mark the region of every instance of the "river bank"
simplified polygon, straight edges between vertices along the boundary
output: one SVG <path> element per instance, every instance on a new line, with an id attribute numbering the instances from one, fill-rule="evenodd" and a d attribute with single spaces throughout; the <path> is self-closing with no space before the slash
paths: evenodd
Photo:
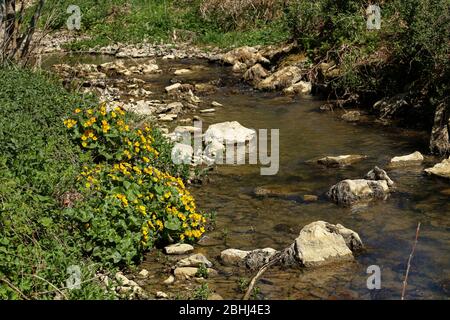
<path id="1" fill-rule="evenodd" d="M 327 1 L 245 1 L 236 6 L 236 1 L 201 0 L 192 2 L 160 1 L 80 1 L 83 25 L 70 32 L 62 30 L 72 22 L 65 15 L 68 3 L 48 1 L 54 6 L 44 8 L 43 18 L 50 22 L 38 31 L 36 40 L 50 28 L 53 32 L 38 45 L 34 61 L 37 72 L 14 79 L 14 70 L 1 69 L 5 84 L 0 96 L 7 107 L 4 117 L 5 129 L 12 124 L 28 125 L 6 140 L 2 171 L 8 203 L 6 212 L 15 212 L 11 232 L 3 228 L 1 246 L 7 249 L 6 272 L 0 279 L 8 285 L 0 294 L 14 298 L 35 298 L 40 295 L 57 299 L 94 297 L 106 299 L 241 299 L 256 271 L 266 263 L 272 265 L 249 294 L 254 299 L 399 299 L 406 261 L 417 225 L 421 223 L 420 242 L 408 283 L 406 299 L 448 298 L 448 205 L 450 169 L 449 102 L 448 17 L 448 1 L 394 1 L 383 4 L 382 27 L 372 29 L 374 11 L 358 0 L 341 3 Z M 38 269 L 42 276 L 29 271 L 30 285 L 15 286 L 22 259 L 8 259 L 16 246 L 39 261 L 41 247 L 25 238 L 35 239 L 35 231 L 14 232 L 30 219 L 15 203 L 22 199 L 31 209 L 32 222 L 44 242 L 69 230 L 75 231 L 70 257 L 57 259 L 58 272 Z M 271 150 L 270 167 L 275 160 L 275 176 L 261 174 L 268 161 L 250 165 L 217 165 L 216 156 L 238 141 L 249 150 L 269 140 L 279 147 Z M 82 261 L 81 272 L 92 280 L 82 292 L 55 285 L 64 282 L 65 268 L 75 260 Z M 366 274 L 376 266 L 381 270 L 381 290 L 369 290 Z M 6 41 L 5 65 L 22 56 L 15 49 L 16 38 Z M 68 92 L 41 75 L 42 69 L 56 75 Z M 55 141 L 74 153 L 72 161 L 58 154 Z M 26 159 L 23 166 L 11 160 L 19 148 Z M 26 198 L 13 190 L 15 185 L 29 185 Z M 59 253 L 62 247 L 50 241 L 44 247 Z M 190 144 L 192 136 L 200 137 L 200 150 Z M 15 15 L 5 23 L 20 29 Z M 173 160 L 175 151 L 185 161 L 184 166 Z M 41 153 L 35 153 L 34 143 L 45 145 Z M 67 162 L 60 181 L 55 174 Z M 271 131 L 270 138 L 257 135 L 267 129 Z M 38 126 L 51 123 L 48 134 Z M 18 101 L 23 100 L 26 109 L 22 115 Z M 25 132 L 32 132 L 33 139 L 22 139 Z M 55 20 L 47 9 L 56 9 Z M 50 175 L 40 184 L 42 173 Z M 30 62 L 26 56 L 18 64 Z M 1 136 L 10 137 L 7 129 Z"/>
<path id="2" fill-rule="evenodd" d="M 392 157 L 417 150 L 427 154 L 427 135 L 418 131 L 389 128 L 373 122 L 348 123 L 333 113 L 319 111 L 324 102 L 307 95 L 286 95 L 275 92 L 259 92 L 239 80 L 240 76 L 229 67 L 203 60 L 176 60 L 157 58 L 156 60 L 140 59 L 125 60 L 126 69 L 141 65 L 159 65 L 157 73 L 136 76 L 143 78 L 145 90 L 153 92 L 146 100 L 158 99 L 159 103 L 148 116 L 158 122 L 158 107 L 176 102 L 193 104 L 191 95 L 169 95 L 165 88 L 179 82 L 191 85 L 194 95 L 200 99 L 198 108 L 184 109 L 171 121 L 159 121 L 158 126 L 166 127 L 169 133 L 178 125 L 190 125 L 195 117 L 201 117 L 206 127 L 214 123 L 236 120 L 248 128 L 281 128 L 280 173 L 275 177 L 260 177 L 255 166 L 221 166 L 208 175 L 208 182 L 192 190 L 201 207 L 217 212 L 216 228 L 195 246 L 194 253 L 203 253 L 211 262 L 219 274 L 207 280 L 179 280 L 172 284 L 165 284 L 178 260 L 188 256 L 166 257 L 157 250 L 149 254 L 141 267 L 149 272 L 149 276 L 129 275 L 156 297 L 156 292 L 163 292 L 170 298 L 178 298 L 180 289 L 194 293 L 200 285 L 198 281 L 208 283 L 208 289 L 225 298 L 239 299 L 242 294 L 239 283 L 244 287 L 253 273 L 241 268 L 223 267 L 220 257 L 221 251 L 230 248 L 249 250 L 267 247 L 281 249 L 290 243 L 304 225 L 319 220 L 343 224 L 358 232 L 368 248 L 362 255 L 358 255 L 355 263 L 337 265 L 306 271 L 275 269 L 268 272 L 259 285 L 260 292 L 255 297 L 312 299 L 321 298 L 395 298 L 400 287 L 403 270 L 402 262 L 408 254 L 410 240 L 419 214 L 423 225 L 427 225 L 424 241 L 440 241 L 441 245 L 433 249 L 429 246 L 422 252 L 436 262 L 441 248 L 445 248 L 445 237 L 441 238 L 446 224 L 439 212 L 446 201 L 446 180 L 432 179 L 423 174 L 423 168 L 431 166 L 439 160 L 428 156 L 422 165 L 403 168 L 390 168 L 388 172 L 399 188 L 385 201 L 377 201 L 366 206 L 341 208 L 329 202 L 324 195 L 330 186 L 342 179 L 360 177 L 375 165 L 386 167 Z M 346 167 L 334 169 L 310 164 L 311 159 L 324 156 L 357 153 L 368 155 L 368 159 Z M 445 271 L 438 281 L 434 278 L 435 268 L 427 264 L 430 269 L 410 294 L 430 296 L 445 294 Z M 367 263 L 376 264 L 381 262 L 386 272 L 385 290 L 370 293 L 365 286 Z M 80 62 L 98 65 L 115 61 L 107 57 L 83 56 L 70 62 L 73 66 Z M 198 84 L 206 82 L 214 84 L 214 91 L 200 93 L 194 91 Z M 280 190 L 270 196 L 261 196 L 253 190 L 260 188 Z M 214 112 L 200 114 L 199 110 L 212 107 L 212 102 L 219 103 Z M 304 202 L 302 197 L 309 194 L 318 197 L 318 201 Z M 293 277 L 298 279 L 291 288 L 284 283 Z M 440 283 L 437 292 L 430 288 L 431 283 Z M 176 76 L 176 69 L 192 71 Z M 444 269 L 445 259 L 439 261 Z M 294 148 L 291 141 L 297 141 Z"/>

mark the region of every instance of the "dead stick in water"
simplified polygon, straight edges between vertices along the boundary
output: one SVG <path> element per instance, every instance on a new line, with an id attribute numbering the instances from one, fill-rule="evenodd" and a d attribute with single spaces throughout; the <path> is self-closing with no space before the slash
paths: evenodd
<path id="1" fill-rule="evenodd" d="M 414 254 L 418 239 L 420 228 L 421 223 L 419 222 L 417 226 L 415 240 L 413 247 L 408 260 L 406 272 L 405 277 L 403 283 L 403 287 L 402 291 L 401 300 L 404 300 L 406 290 L 407 282 L 408 277 L 412 259 Z"/>
<path id="2" fill-rule="evenodd" d="M 261 277 L 264 272 L 273 265 L 280 261 L 281 259 L 284 255 L 284 251 L 282 252 L 281 252 L 276 255 L 260 268 L 256 275 L 253 277 L 245 294 L 243 298 L 243 300 L 249 300 L 252 291 L 255 285 L 257 280 Z"/>

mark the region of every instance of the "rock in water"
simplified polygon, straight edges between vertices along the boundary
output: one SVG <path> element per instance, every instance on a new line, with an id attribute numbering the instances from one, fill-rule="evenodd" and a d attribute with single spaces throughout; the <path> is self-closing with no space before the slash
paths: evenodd
<path id="1" fill-rule="evenodd" d="M 400 156 L 393 157 L 390 162 L 391 165 L 401 165 L 416 164 L 420 164 L 424 159 L 423 155 L 419 152 L 417 151 L 413 153 L 408 155 Z"/>
<path id="2" fill-rule="evenodd" d="M 263 265 L 270 261 L 270 259 L 278 252 L 274 249 L 270 248 L 266 248 L 264 249 L 258 249 L 250 251 L 248 255 L 245 256 L 244 262 L 247 268 L 254 270 L 259 268 Z"/>
<path id="3" fill-rule="evenodd" d="M 217 141 L 223 144 L 228 144 L 244 143 L 249 141 L 255 138 L 256 134 L 255 130 L 246 128 L 236 121 L 228 122 L 217 123 L 210 126 L 205 133 L 204 141 L 207 145 L 213 141 Z"/>
<path id="4" fill-rule="evenodd" d="M 394 183 L 383 169 L 378 168 L 380 167 L 375 166 L 374 169 L 373 169 L 366 174 L 365 178 L 369 180 L 385 180 L 387 183 L 389 187 L 391 187 L 395 184 Z"/>
<path id="5" fill-rule="evenodd" d="M 174 272 L 175 278 L 180 279 L 187 279 L 193 277 L 195 277 L 198 271 L 198 268 L 196 267 L 179 267 L 174 270 Z"/>
<path id="6" fill-rule="evenodd" d="M 362 200 L 370 200 L 374 198 L 385 199 L 390 190 L 389 187 L 393 186 L 393 182 L 389 177 L 384 170 L 383 170 L 376 167 L 368 173 L 364 179 L 358 179 L 352 180 L 350 179 L 344 180 L 331 187 L 327 194 L 328 197 L 337 204 L 346 205 L 351 205 Z"/>
<path id="7" fill-rule="evenodd" d="M 234 65 L 239 62 L 247 65 L 248 66 L 252 66 L 259 62 L 262 63 L 270 63 L 270 61 L 262 56 L 257 50 L 258 49 L 248 46 L 238 48 L 234 49 L 228 52 L 222 57 L 222 61 L 228 64 Z"/>
<path id="8" fill-rule="evenodd" d="M 163 281 L 163 284 L 168 285 L 172 284 L 176 281 L 175 280 L 174 276 L 170 275 L 167 279 Z"/>
<path id="9" fill-rule="evenodd" d="M 352 251 L 357 251 L 363 247 L 362 241 L 357 233 L 351 230 L 346 228 L 339 224 L 335 225 L 322 221 L 317 221 L 305 226 L 300 232 L 294 243 L 296 258 L 302 266 L 309 267 L 321 265 L 335 261 L 342 260 L 349 260 L 353 259 Z"/>
<path id="10" fill-rule="evenodd" d="M 199 253 L 200 254 L 195 254 L 188 257 L 177 262 L 177 266 L 180 267 L 199 267 L 202 265 L 206 266 L 205 267 L 211 268 L 212 264 L 204 255 Z"/>
<path id="11" fill-rule="evenodd" d="M 270 248 L 245 251 L 234 249 L 229 249 L 222 251 L 221 255 L 223 262 L 227 261 L 230 265 L 245 266 L 252 269 L 258 269 L 270 261 L 276 259 L 275 264 L 282 265 L 286 267 L 313 267 L 334 262 L 351 260 L 354 258 L 353 253 L 363 249 L 363 244 L 358 234 L 352 230 L 345 227 L 339 224 L 335 225 L 322 221 L 316 221 L 302 228 L 299 235 L 289 247 L 281 251 L 277 251 Z"/>
<path id="12" fill-rule="evenodd" d="M 181 75 L 188 74 L 192 72 L 190 69 L 178 69 L 174 71 L 174 75 Z"/>
<path id="13" fill-rule="evenodd" d="M 450 159 L 444 159 L 443 161 L 437 164 L 431 168 L 425 169 L 425 172 L 429 174 L 435 175 L 440 177 L 449 178 L 450 180 Z"/>
<path id="14" fill-rule="evenodd" d="M 289 66 L 281 69 L 277 71 L 273 74 L 258 83 L 256 87 L 261 90 L 273 90 L 286 88 L 292 85 L 300 80 L 302 75 L 301 69 L 297 67 L 293 66 Z"/>
<path id="15" fill-rule="evenodd" d="M 360 120 L 360 117 L 361 115 L 359 111 L 349 111 L 342 115 L 341 118 L 342 119 L 348 122 L 356 122 Z"/>
<path id="16" fill-rule="evenodd" d="M 311 82 L 301 81 L 300 81 L 283 90 L 284 93 L 287 94 L 310 94 L 312 89 L 312 85 Z"/>
<path id="17" fill-rule="evenodd" d="M 180 83 L 175 83 L 175 84 L 168 86 L 165 88 L 165 91 L 168 93 L 172 92 L 172 91 L 180 89 L 182 86 L 182 84 Z"/>
<path id="18" fill-rule="evenodd" d="M 239 265 L 245 258 L 250 252 L 251 251 L 247 251 L 236 249 L 227 249 L 223 251 L 222 251 L 220 256 L 222 261 L 225 265 Z"/>
<path id="19" fill-rule="evenodd" d="M 169 297 L 166 293 L 161 291 L 157 291 L 156 294 L 156 298 L 161 299 L 168 299 Z"/>
<path id="20" fill-rule="evenodd" d="M 172 255 L 176 255 L 185 254 L 190 252 L 193 251 L 194 247 L 192 245 L 186 244 L 178 243 L 176 244 L 170 245 L 165 247 L 164 249 L 166 254 Z"/>
<path id="21" fill-rule="evenodd" d="M 339 156 L 327 156 L 323 158 L 317 160 L 317 163 L 324 165 L 328 167 L 343 167 L 367 158 L 367 156 L 363 155 L 341 155 Z"/>
<path id="22" fill-rule="evenodd" d="M 244 73 L 243 78 L 245 81 L 254 83 L 255 84 L 265 78 L 269 75 L 268 71 L 260 64 L 256 64 L 250 68 Z"/>
<path id="23" fill-rule="evenodd" d="M 226 265 L 242 266 L 244 265 L 252 269 L 258 268 L 260 266 L 269 261 L 269 260 L 277 251 L 271 248 L 265 248 L 263 249 L 257 249 L 249 251 L 240 250 L 236 249 L 227 249 L 221 252 L 221 258 L 222 262 Z"/>

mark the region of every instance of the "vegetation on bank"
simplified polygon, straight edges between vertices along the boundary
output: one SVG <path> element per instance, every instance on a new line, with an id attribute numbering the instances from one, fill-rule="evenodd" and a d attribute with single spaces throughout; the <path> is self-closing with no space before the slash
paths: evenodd
<path id="1" fill-rule="evenodd" d="M 76 41 L 69 46 L 76 50 L 119 42 L 139 42 L 145 40 L 152 42 L 177 42 L 190 41 L 195 44 L 225 47 L 274 44 L 282 42 L 295 42 L 299 51 L 306 52 L 314 66 L 309 73 L 310 80 L 327 85 L 329 97 L 353 104 L 370 105 L 382 97 L 390 97 L 399 94 L 404 98 L 406 107 L 380 111 L 384 115 L 402 118 L 409 125 L 429 128 L 432 124 L 435 107 L 440 104 L 448 104 L 450 71 L 450 2 L 446 0 L 396 0 L 373 2 L 381 8 L 381 28 L 373 30 L 367 28 L 368 15 L 366 11 L 369 4 L 366 0 L 337 1 L 333 0 L 186 0 L 179 1 L 165 0 L 113 0 L 107 1 L 79 0 L 78 4 L 82 13 L 80 34 L 89 35 L 91 39 Z M 49 0 L 46 4 L 46 15 L 52 12 L 55 18 L 50 26 L 54 29 L 64 29 L 68 15 L 65 11 L 71 0 Z M 318 67 L 324 61 L 337 65 L 332 77 L 325 77 Z"/>
<path id="2" fill-rule="evenodd" d="M 97 107 L 95 99 L 66 92 L 57 82 L 46 75 L 20 69 L 2 68 L 0 73 L 0 142 L 2 146 L 0 160 L 0 299 L 52 299 L 56 297 L 70 299 L 106 299 L 115 297 L 98 283 L 97 272 L 110 275 L 119 267 L 129 266 L 140 261 L 144 252 L 155 245 L 175 241 L 193 242 L 205 231 L 206 216 L 197 211 L 194 200 L 183 184 L 188 172 L 186 166 L 176 166 L 170 160 L 171 147 L 157 130 L 145 125 L 136 127 L 136 122 L 120 108 L 107 113 L 104 105 Z M 66 289 L 71 266 L 80 267 L 82 284 L 80 289 Z"/>
<path id="3" fill-rule="evenodd" d="M 275 10 L 271 9 L 271 3 L 279 2 L 263 0 L 255 7 L 253 1 L 218 1 L 186 0 L 177 1 L 171 0 L 110 0 L 106 1 L 80 0 L 74 3 L 79 6 L 82 14 L 80 34 L 87 34 L 92 38 L 74 42 L 69 47 L 74 50 L 82 50 L 96 46 L 102 46 L 116 42 L 137 43 L 145 40 L 156 43 L 167 43 L 189 41 L 198 45 L 212 45 L 222 47 L 228 47 L 244 45 L 256 45 L 276 43 L 287 40 L 289 34 L 285 24 L 279 12 L 280 6 L 276 6 Z M 45 22 L 50 17 L 50 28 L 56 30 L 65 29 L 67 20 L 70 14 L 66 13 L 67 7 L 75 2 L 68 0 L 47 0 L 43 17 Z"/>
<path id="4" fill-rule="evenodd" d="M 335 63 L 339 71 L 337 75 L 326 80 L 335 95 L 342 99 L 347 99 L 351 102 L 371 105 L 382 97 L 391 97 L 401 93 L 407 107 L 387 111 L 390 116 L 396 116 L 406 120 L 411 125 L 430 128 L 436 106 L 441 103 L 448 103 L 450 86 L 450 2 L 446 0 L 402 0 L 380 1 L 381 15 L 381 29 L 368 30 L 366 26 L 366 14 L 367 2 L 362 0 L 342 1 L 325 0 L 315 1 L 298 0 L 294 1 L 288 14 L 292 36 L 298 41 L 300 48 L 307 51 L 314 62 L 331 61 Z"/>

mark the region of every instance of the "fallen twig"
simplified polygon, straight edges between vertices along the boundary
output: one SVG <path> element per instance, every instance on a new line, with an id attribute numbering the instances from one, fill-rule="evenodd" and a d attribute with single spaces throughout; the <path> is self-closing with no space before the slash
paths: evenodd
<path id="1" fill-rule="evenodd" d="M 406 290 L 407 282 L 408 277 L 412 259 L 414 254 L 418 239 L 420 228 L 421 223 L 419 222 L 417 226 L 415 240 L 413 247 L 408 260 L 407 267 L 404 280 L 403 283 L 403 287 L 402 291 L 401 300 L 404 300 Z"/>
<path id="2" fill-rule="evenodd" d="M 243 300 L 249 300 L 250 297 L 253 289 L 257 281 L 268 268 L 269 268 L 281 260 L 284 256 L 285 251 L 282 251 L 273 256 L 268 262 L 261 267 L 257 273 L 252 279 L 245 294 L 243 298 Z"/>
<path id="3" fill-rule="evenodd" d="M 25 300 L 29 300 L 29 298 L 19 289 L 15 286 L 8 280 L 4 278 L 0 278 L 0 281 L 2 281 L 6 283 L 9 287 L 15 291 Z"/>

